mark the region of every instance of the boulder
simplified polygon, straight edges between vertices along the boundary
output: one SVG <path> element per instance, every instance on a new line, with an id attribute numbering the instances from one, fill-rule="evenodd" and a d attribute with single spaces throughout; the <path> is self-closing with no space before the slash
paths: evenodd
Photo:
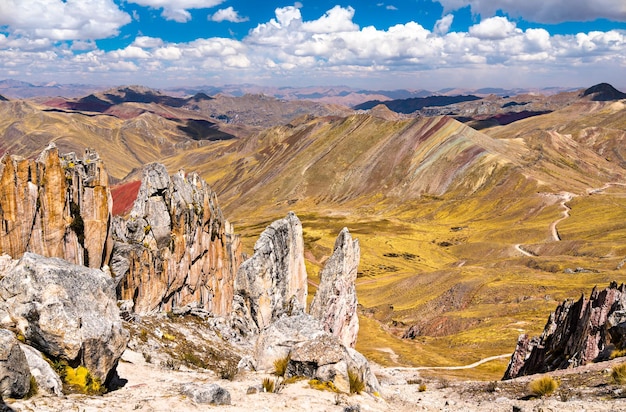
<path id="1" fill-rule="evenodd" d="M 92 374 L 106 384 L 129 340 L 129 334 L 122 326 L 112 278 L 99 270 L 71 264 L 59 258 L 48 258 L 26 252 L 11 270 L 0 275 L 0 310 L 7 314 L 3 318 L 5 322 L 9 319 L 26 340 L 28 344 L 37 348 L 50 357 L 64 359 L 71 364 L 81 364 L 88 368 Z"/>
<path id="2" fill-rule="evenodd" d="M 338 389 L 344 392 L 350 392 L 349 373 L 357 377 L 365 383 L 365 391 L 372 393 L 380 391 L 380 386 L 365 357 L 353 349 L 345 346 L 338 338 L 323 330 L 319 322 L 310 315 L 304 313 L 294 316 L 284 316 L 259 333 L 255 348 L 255 358 L 257 370 L 273 371 L 275 360 L 289 358 L 286 371 L 286 377 L 300 376 L 333 382 Z"/>
<path id="3" fill-rule="evenodd" d="M 189 398 L 196 403 L 216 405 L 231 405 L 231 394 L 225 389 L 216 384 L 203 385 L 192 383 L 187 383 L 182 386 L 181 393 Z"/>
<path id="4" fill-rule="evenodd" d="M 35 379 L 40 390 L 59 396 L 63 395 L 63 385 L 61 380 L 46 360 L 42 356 L 41 352 L 27 345 L 21 344 L 20 346 L 26 358 L 31 374 Z"/>
<path id="5" fill-rule="evenodd" d="M 357 311 L 358 302 L 355 285 L 360 257 L 360 249 L 358 240 L 353 240 L 347 228 L 343 228 L 336 240 L 333 252 L 320 274 L 320 284 L 311 305 L 309 313 L 321 322 L 324 330 L 338 337 L 345 346 L 354 347 L 356 343 L 359 326 Z"/>
<path id="6" fill-rule="evenodd" d="M 278 319 L 284 314 L 290 314 L 303 311 L 306 306 L 307 288 L 307 276 L 304 260 L 304 246 L 301 221 L 291 212 L 284 218 L 276 221 L 267 227 L 255 244 L 253 256 L 242 264 L 237 272 L 235 280 L 235 293 L 242 297 L 248 313 L 260 331 Z"/>
<path id="7" fill-rule="evenodd" d="M 607 359 L 611 348 L 616 345 L 620 348 L 626 340 L 624 333 L 626 329 L 621 314 L 626 308 L 626 286 L 614 282 L 607 288 L 600 291 L 594 288 L 588 300 L 584 295 L 577 301 L 564 301 L 550 316 L 542 334 L 537 338 L 530 339 L 524 334 L 519 337 L 516 349 L 511 358 L 503 379 L 509 379 L 521 376 L 580 366 L 590 362 Z"/>
<path id="8" fill-rule="evenodd" d="M 20 347 L 19 342 L 15 337 L 13 333 L 5 329 L 0 329 L 0 395 L 3 397 L 22 398 L 29 392 L 31 375 L 26 358 Z"/>
<path id="9" fill-rule="evenodd" d="M 254 355 L 257 370 L 266 371 L 272 371 L 274 366 L 274 361 L 288 356 L 292 348 L 297 344 L 309 341 L 326 334 L 318 321 L 307 314 L 302 314 L 289 317 L 285 316 L 273 323 L 268 327 L 260 332 L 255 346 Z"/>
<path id="10" fill-rule="evenodd" d="M 167 311 L 193 303 L 218 316 L 228 315 L 232 309 L 234 277 L 241 262 L 241 244 L 230 223 L 224 218 L 215 194 L 196 173 L 186 175 L 182 170 L 170 177 L 164 165 L 153 163 L 144 167 L 141 185 L 129 216 L 115 218 L 111 227 L 115 241 L 110 266 L 117 283 L 120 299 L 133 300 L 135 314 L 147 314 L 156 311 Z"/>
<path id="11" fill-rule="evenodd" d="M 100 159 L 94 151 L 88 149 L 82 159 L 72 153 L 61 155 L 52 143 L 34 160 L 5 155 L 0 160 L 0 219 L 3 223 L 0 228 L 0 253 L 5 253 L 17 259 L 27 251 L 50 257 L 59 257 L 76 264 L 97 268 L 107 264 L 112 245 L 108 228 L 111 217 L 112 203 L 107 174 Z"/>

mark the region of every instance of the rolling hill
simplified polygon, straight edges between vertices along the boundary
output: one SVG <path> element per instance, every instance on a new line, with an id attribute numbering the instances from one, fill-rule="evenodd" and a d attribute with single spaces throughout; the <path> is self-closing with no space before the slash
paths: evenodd
<path id="1" fill-rule="evenodd" d="M 613 280 L 624 281 L 626 256 L 626 166 L 622 143 L 626 135 L 626 106 L 620 100 L 600 101 L 573 93 L 553 98 L 558 100 L 547 113 L 478 131 L 448 116 L 406 118 L 378 108 L 367 114 L 353 114 L 340 108 L 334 113 L 307 113 L 305 108 L 282 112 L 285 102 L 255 96 L 239 107 L 243 117 L 266 112 L 271 120 L 290 119 L 266 128 L 251 128 L 217 121 L 204 104 L 214 104 L 218 96 L 175 108 L 162 101 L 113 103 L 107 114 L 52 107 L 29 101 L 0 102 L 0 143 L 3 150 L 34 157 L 51 139 L 63 150 L 81 151 L 86 146 L 97 148 L 113 176 L 120 179 L 141 163 L 159 160 L 171 170 L 198 171 L 211 185 L 249 252 L 260 232 L 271 222 L 293 209 L 303 222 L 309 278 L 314 292 L 319 269 L 331 253 L 335 237 L 344 225 L 360 240 L 362 258 L 357 282 L 361 323 L 358 350 L 383 364 L 422 365 L 458 365 L 513 351 L 519 333 L 539 334 L 549 312 L 564 299 Z M 486 379 L 500 378 L 507 364 L 502 359 L 459 374 Z M 234 136 L 230 139 L 194 139 L 202 134 L 184 119 L 217 123 L 217 130 Z M 495 108 L 516 100 L 515 108 L 528 99 L 523 96 L 516 99 L 489 98 Z M 129 186 L 119 186 L 119 195 L 137 179 L 136 172 L 123 179 Z M 227 116 L 237 116 L 237 99 L 222 105 L 233 112 Z M 134 116 L 113 113 L 112 109 L 142 111 Z"/>

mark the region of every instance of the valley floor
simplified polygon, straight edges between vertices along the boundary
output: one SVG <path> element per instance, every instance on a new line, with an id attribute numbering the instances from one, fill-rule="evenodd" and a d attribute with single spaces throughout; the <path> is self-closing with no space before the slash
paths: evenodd
<path id="1" fill-rule="evenodd" d="M 142 354 L 128 349 L 124 354 L 118 368 L 120 377 L 128 381 L 122 388 L 102 396 L 69 395 L 62 397 L 37 396 L 28 400 L 6 401 L 14 411 L 131 411 L 196 411 L 207 410 L 240 411 L 356 411 L 592 411 L 613 411 L 626 410 L 626 399 L 621 398 L 626 392 L 623 388 L 609 383 L 608 371 L 614 365 L 624 361 L 619 359 L 609 362 L 590 365 L 576 370 L 562 371 L 553 374 L 562 382 L 555 395 L 539 399 L 529 399 L 527 385 L 534 377 L 526 377 L 504 382 L 449 381 L 444 379 L 421 376 L 421 371 L 407 369 L 399 370 L 374 366 L 383 389 L 381 397 L 365 394 L 348 396 L 312 389 L 305 380 L 286 385 L 280 393 L 259 393 L 247 394 L 248 388 L 259 385 L 269 375 L 255 372 L 241 372 L 232 381 L 221 380 L 212 372 L 202 372 L 185 369 L 174 371 L 146 362 Z M 205 384 L 217 383 L 231 393 L 232 405 L 218 406 L 198 404 L 180 392 L 182 387 L 186 383 Z"/>

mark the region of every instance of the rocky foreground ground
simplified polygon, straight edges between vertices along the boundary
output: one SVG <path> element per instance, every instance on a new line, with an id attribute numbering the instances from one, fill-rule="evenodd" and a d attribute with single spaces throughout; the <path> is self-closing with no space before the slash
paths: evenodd
<path id="1" fill-rule="evenodd" d="M 374 367 L 383 389 L 380 397 L 368 394 L 354 395 L 340 394 L 310 388 L 308 379 L 288 384 L 278 393 L 256 392 L 264 379 L 273 375 L 255 372 L 241 372 L 232 380 L 221 379 L 212 372 L 183 368 L 173 371 L 147 361 L 141 353 L 128 349 L 124 354 L 118 368 L 119 376 L 127 381 L 123 387 L 102 396 L 68 395 L 60 397 L 40 396 L 18 401 L 7 400 L 7 405 L 15 411 L 184 411 L 216 410 L 231 411 L 545 411 L 626 411 L 626 389 L 610 383 L 609 368 L 624 361 L 616 360 L 552 374 L 562 382 L 555 394 L 541 399 L 531 398 L 526 385 L 537 376 L 520 378 L 504 382 L 479 382 L 431 380 L 421 378 L 419 372 L 399 371 L 390 368 Z M 217 384 L 230 393 L 230 405 L 210 405 L 202 402 L 198 392 L 212 384 Z M 420 385 L 426 385 L 425 390 L 420 392 Z M 189 388 L 199 389 L 195 395 Z"/>

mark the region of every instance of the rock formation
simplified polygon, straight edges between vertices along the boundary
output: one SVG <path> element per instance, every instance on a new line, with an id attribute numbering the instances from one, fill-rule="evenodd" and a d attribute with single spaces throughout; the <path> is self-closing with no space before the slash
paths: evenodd
<path id="1" fill-rule="evenodd" d="M 34 348 L 25 344 L 21 344 L 20 347 L 26 358 L 30 372 L 35 379 L 39 390 L 43 390 L 49 393 L 59 396 L 63 395 L 63 385 L 61 379 L 52 368 L 50 364 L 45 360 L 40 352 Z"/>
<path id="2" fill-rule="evenodd" d="M 235 280 L 235 293 L 242 297 L 245 306 L 254 323 L 261 330 L 268 326 L 282 315 L 303 311 L 306 305 L 307 289 L 307 276 L 304 260 L 304 246 L 301 222 L 294 213 L 290 212 L 285 218 L 276 221 L 267 227 L 255 244 L 253 256 L 242 264 L 237 273 Z"/>
<path id="3" fill-rule="evenodd" d="M 542 334 L 537 338 L 529 339 L 527 335 L 521 335 L 504 376 L 503 379 L 509 379 L 521 376 L 580 366 L 592 361 L 603 359 L 609 355 L 608 351 L 615 346 L 619 349 L 623 348 L 626 335 L 626 285 L 619 286 L 614 282 L 607 288 L 600 291 L 594 288 L 589 299 L 583 295 L 577 302 L 565 301 L 551 314 Z"/>
<path id="4" fill-rule="evenodd" d="M 310 314 L 321 322 L 324 330 L 338 337 L 345 346 L 354 347 L 356 343 L 359 326 L 357 311 L 358 304 L 355 285 L 360 257 L 360 249 L 358 240 L 353 240 L 347 228 L 343 228 L 336 240 L 333 253 L 320 274 L 320 283 L 310 308 Z"/>
<path id="5" fill-rule="evenodd" d="M 108 185 L 108 176 L 97 154 L 89 149 L 81 160 L 73 153 L 60 156 L 55 146 L 51 143 L 35 161 L 6 155 L 0 160 L 0 251 L 18 259 L 27 251 L 45 256 L 62 258 L 72 263 L 97 268 L 107 264 L 111 246 L 109 231 L 112 203 Z"/>
<path id="6" fill-rule="evenodd" d="M 340 390 L 344 392 L 350 392 L 348 373 L 352 374 L 365 383 L 365 390 L 370 393 L 380 391 L 380 386 L 367 361 L 360 353 L 342 344 L 338 338 L 323 330 L 321 324 L 309 315 L 304 313 L 294 316 L 285 316 L 273 323 L 261 332 L 256 343 L 254 356 L 257 370 L 273 370 L 274 360 L 289 358 L 285 377 L 302 376 L 332 382 Z"/>
<path id="7" fill-rule="evenodd" d="M 27 394 L 31 385 L 30 380 L 31 376 L 26 358 L 20 347 L 18 342 L 13 333 L 4 329 L 0 329 L 0 395 L 3 397 L 12 397 L 21 398 Z"/>
<path id="8" fill-rule="evenodd" d="M 0 319 L 4 327 L 15 328 L 25 339 L 26 343 L 39 349 L 50 358 L 67 360 L 71 365 L 82 364 L 90 370 L 91 374 L 106 384 L 129 340 L 128 332 L 123 328 L 116 303 L 115 290 L 112 277 L 99 270 L 71 264 L 59 258 L 47 258 L 27 252 L 14 266 L 0 275 Z"/>
<path id="9" fill-rule="evenodd" d="M 118 288 L 120 299 L 134 300 L 134 311 L 140 314 L 160 310 L 170 310 L 193 302 L 216 315 L 227 315 L 232 308 L 234 277 L 241 260 L 241 249 L 239 237 L 234 235 L 232 226 L 223 216 L 215 194 L 197 174 L 193 173 L 186 176 L 182 170 L 170 177 L 162 164 L 150 164 L 144 168 L 141 186 L 129 216 L 125 218 L 119 217 L 114 220 L 113 235 L 116 240 L 111 261 L 111 269 L 119 283 Z"/>

